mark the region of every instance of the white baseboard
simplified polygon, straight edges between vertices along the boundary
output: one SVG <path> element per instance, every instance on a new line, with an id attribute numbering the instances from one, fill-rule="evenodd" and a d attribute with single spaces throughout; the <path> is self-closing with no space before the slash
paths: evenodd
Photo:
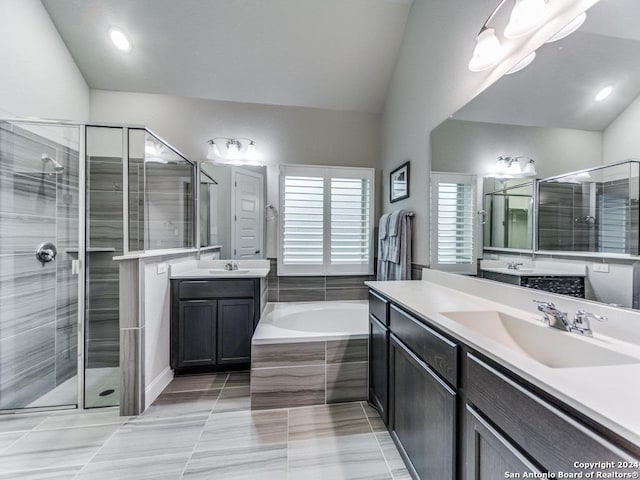
<path id="1" fill-rule="evenodd" d="M 173 370 L 168 366 L 145 388 L 145 410 L 149 407 L 166 387 L 170 383 L 174 376 Z"/>

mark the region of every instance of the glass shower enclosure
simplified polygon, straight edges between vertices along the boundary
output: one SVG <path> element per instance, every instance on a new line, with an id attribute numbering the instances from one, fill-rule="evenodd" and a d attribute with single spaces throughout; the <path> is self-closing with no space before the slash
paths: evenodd
<path id="1" fill-rule="evenodd" d="M 78 342 L 79 334 L 78 314 L 82 304 L 83 273 L 78 262 L 84 260 L 80 216 L 83 207 L 81 162 L 82 138 L 80 126 L 74 125 L 0 121 L 0 410 L 9 411 L 32 408 L 68 407 L 77 405 L 79 396 Z"/>

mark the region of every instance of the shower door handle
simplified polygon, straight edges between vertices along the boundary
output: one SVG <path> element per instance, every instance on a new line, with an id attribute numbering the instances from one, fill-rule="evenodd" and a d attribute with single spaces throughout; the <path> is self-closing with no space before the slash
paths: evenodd
<path id="1" fill-rule="evenodd" d="M 57 250 L 54 244 L 50 242 L 45 242 L 40 245 L 36 250 L 35 254 L 37 259 L 43 264 L 48 263 L 54 261 L 57 255 Z"/>
<path id="2" fill-rule="evenodd" d="M 477 214 L 479 215 L 481 219 L 480 221 L 482 225 L 486 224 L 487 220 L 487 212 L 484 210 L 478 210 Z"/>

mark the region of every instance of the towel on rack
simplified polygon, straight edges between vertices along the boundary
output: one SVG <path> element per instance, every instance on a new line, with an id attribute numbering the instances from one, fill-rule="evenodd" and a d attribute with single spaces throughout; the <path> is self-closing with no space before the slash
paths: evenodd
<path id="1" fill-rule="evenodd" d="M 390 213 L 388 232 L 388 247 L 386 250 L 386 257 L 382 259 L 396 264 L 400 263 L 400 253 L 401 247 L 400 234 L 402 227 L 402 223 L 405 217 L 405 210 L 398 210 Z"/>
<path id="2" fill-rule="evenodd" d="M 387 243 L 388 235 L 390 214 L 383 214 L 379 221 L 378 238 L 379 236 L 378 245 L 378 257 L 386 259 L 388 247 L 388 241 Z"/>
<path id="3" fill-rule="evenodd" d="M 380 220 L 378 250 L 378 263 L 377 280 L 403 280 L 410 279 L 411 269 L 411 219 L 412 213 L 404 210 L 399 210 L 391 213 L 383 215 Z"/>

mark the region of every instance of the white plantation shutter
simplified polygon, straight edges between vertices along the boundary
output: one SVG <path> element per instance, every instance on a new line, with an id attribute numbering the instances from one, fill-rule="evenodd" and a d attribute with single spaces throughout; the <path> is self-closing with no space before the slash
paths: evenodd
<path id="1" fill-rule="evenodd" d="M 433 173 L 431 177 L 431 268 L 457 273 L 475 274 L 477 270 L 476 241 L 476 177 L 472 175 Z"/>
<path id="2" fill-rule="evenodd" d="M 283 219 L 283 233 L 282 237 L 283 253 L 283 260 L 286 265 L 323 265 L 323 250 L 324 238 L 323 234 L 324 218 L 324 179 L 319 177 L 287 176 L 284 180 L 283 203 Z"/>
<path id="3" fill-rule="evenodd" d="M 371 274 L 373 270 L 372 236 L 373 232 L 373 192 L 374 170 L 367 168 L 323 167 L 292 165 L 282 165 L 280 169 L 280 242 L 278 264 L 278 275 L 294 275 Z"/>
<path id="4" fill-rule="evenodd" d="M 370 188 L 368 179 L 331 178 L 331 215 L 330 260 L 331 264 L 342 265 L 356 265 L 367 264 L 370 247 L 370 215 L 369 200 Z"/>

